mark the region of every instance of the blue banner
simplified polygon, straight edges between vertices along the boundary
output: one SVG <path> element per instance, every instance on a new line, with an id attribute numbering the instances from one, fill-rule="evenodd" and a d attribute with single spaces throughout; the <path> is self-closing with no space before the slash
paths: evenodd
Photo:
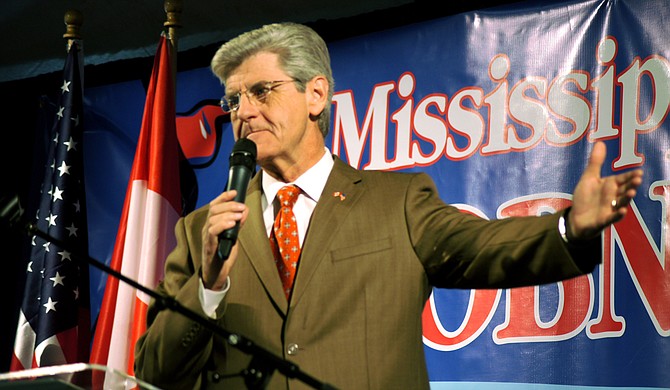
<path id="1" fill-rule="evenodd" d="M 670 59 L 670 8 L 665 0 L 532 1 L 451 16 L 329 43 L 336 85 L 328 147 L 351 165 L 361 169 L 425 171 L 433 177 L 444 200 L 487 219 L 552 212 L 566 207 L 595 140 L 605 140 L 609 152 L 603 175 L 642 167 L 646 177 L 625 219 L 603 234 L 603 264 L 593 274 L 556 284 L 508 290 L 435 290 L 424 312 L 424 344 L 433 388 L 501 388 L 515 384 L 539 384 L 563 387 L 670 388 L 670 254 L 666 254 L 668 201 L 670 197 L 669 153 Z M 110 258 L 140 123 L 145 93 L 139 81 L 86 90 L 87 189 L 91 254 L 102 260 Z M 189 176 L 191 208 L 203 205 L 223 190 L 227 174 L 227 161 L 233 142 L 228 120 L 216 104 L 224 91 L 208 68 L 179 73 L 177 84 L 178 131 L 181 145 L 191 164 L 182 174 Z M 94 303 L 105 287 L 94 280 L 91 291 Z"/>

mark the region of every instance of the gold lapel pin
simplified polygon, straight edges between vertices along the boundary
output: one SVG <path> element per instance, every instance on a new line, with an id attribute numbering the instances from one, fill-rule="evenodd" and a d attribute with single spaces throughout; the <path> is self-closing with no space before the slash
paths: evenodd
<path id="1" fill-rule="evenodd" d="M 343 193 L 339 191 L 337 191 L 333 193 L 334 198 L 335 197 L 339 197 L 340 199 L 340 201 L 342 201 L 346 199 L 346 195 Z"/>

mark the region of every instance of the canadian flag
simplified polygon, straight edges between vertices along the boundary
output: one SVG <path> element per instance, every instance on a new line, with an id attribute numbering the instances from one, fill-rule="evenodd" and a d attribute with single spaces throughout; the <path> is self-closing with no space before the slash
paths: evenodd
<path id="1" fill-rule="evenodd" d="M 142 123 L 110 267 L 145 286 L 154 289 L 163 275 L 163 269 L 166 256 L 175 247 L 174 227 L 182 211 L 179 172 L 180 153 L 176 130 L 175 89 L 171 58 L 173 49 L 171 42 L 162 34 L 158 47 L 148 88 Z M 104 365 L 133 376 L 134 347 L 137 340 L 146 328 L 146 314 L 150 296 L 112 277 L 108 277 L 97 323 L 91 354 L 91 363 Z"/>

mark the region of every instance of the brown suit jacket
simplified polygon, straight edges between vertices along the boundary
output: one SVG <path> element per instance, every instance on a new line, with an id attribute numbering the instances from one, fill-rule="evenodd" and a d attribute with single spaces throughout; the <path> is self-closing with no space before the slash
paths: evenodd
<path id="1" fill-rule="evenodd" d="M 291 361 L 307 374 L 341 389 L 427 389 L 429 385 L 423 351 L 421 313 L 433 286 L 448 288 L 503 288 L 552 282 L 590 272 L 600 260 L 599 240 L 579 250 L 568 250 L 557 230 L 559 214 L 487 221 L 462 212 L 440 200 L 433 182 L 427 175 L 390 172 L 358 171 L 336 158 L 334 167 L 312 217 L 303 247 L 290 305 L 284 295 L 262 220 L 260 174 L 251 180 L 246 201 L 250 209 L 249 217 L 239 234 L 239 256 L 230 275 L 231 287 L 217 312 L 219 325 L 231 332 L 238 333 L 280 357 Z M 190 320 L 168 310 L 159 312 L 152 305 L 148 317 L 148 330 L 137 344 L 135 367 L 137 377 L 165 388 L 245 388 L 242 378 L 236 375 L 248 367 L 251 357 Z M 176 227 L 178 246 L 167 259 L 165 278 L 159 290 L 175 297 L 185 306 L 202 313 L 198 297 L 198 276 L 201 263 L 201 229 L 208 210 L 205 206 L 179 221 Z M 274 371 L 268 389 L 309 388 L 299 381 Z"/>

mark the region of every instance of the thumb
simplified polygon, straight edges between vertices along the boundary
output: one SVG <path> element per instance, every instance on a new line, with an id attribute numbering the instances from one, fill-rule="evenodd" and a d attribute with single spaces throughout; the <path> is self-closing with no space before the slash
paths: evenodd
<path id="1" fill-rule="evenodd" d="M 584 174 L 589 176 L 600 177 L 602 166 L 605 160 L 606 154 L 606 145 L 601 141 L 597 141 L 592 151 L 586 168 L 585 169 Z"/>

